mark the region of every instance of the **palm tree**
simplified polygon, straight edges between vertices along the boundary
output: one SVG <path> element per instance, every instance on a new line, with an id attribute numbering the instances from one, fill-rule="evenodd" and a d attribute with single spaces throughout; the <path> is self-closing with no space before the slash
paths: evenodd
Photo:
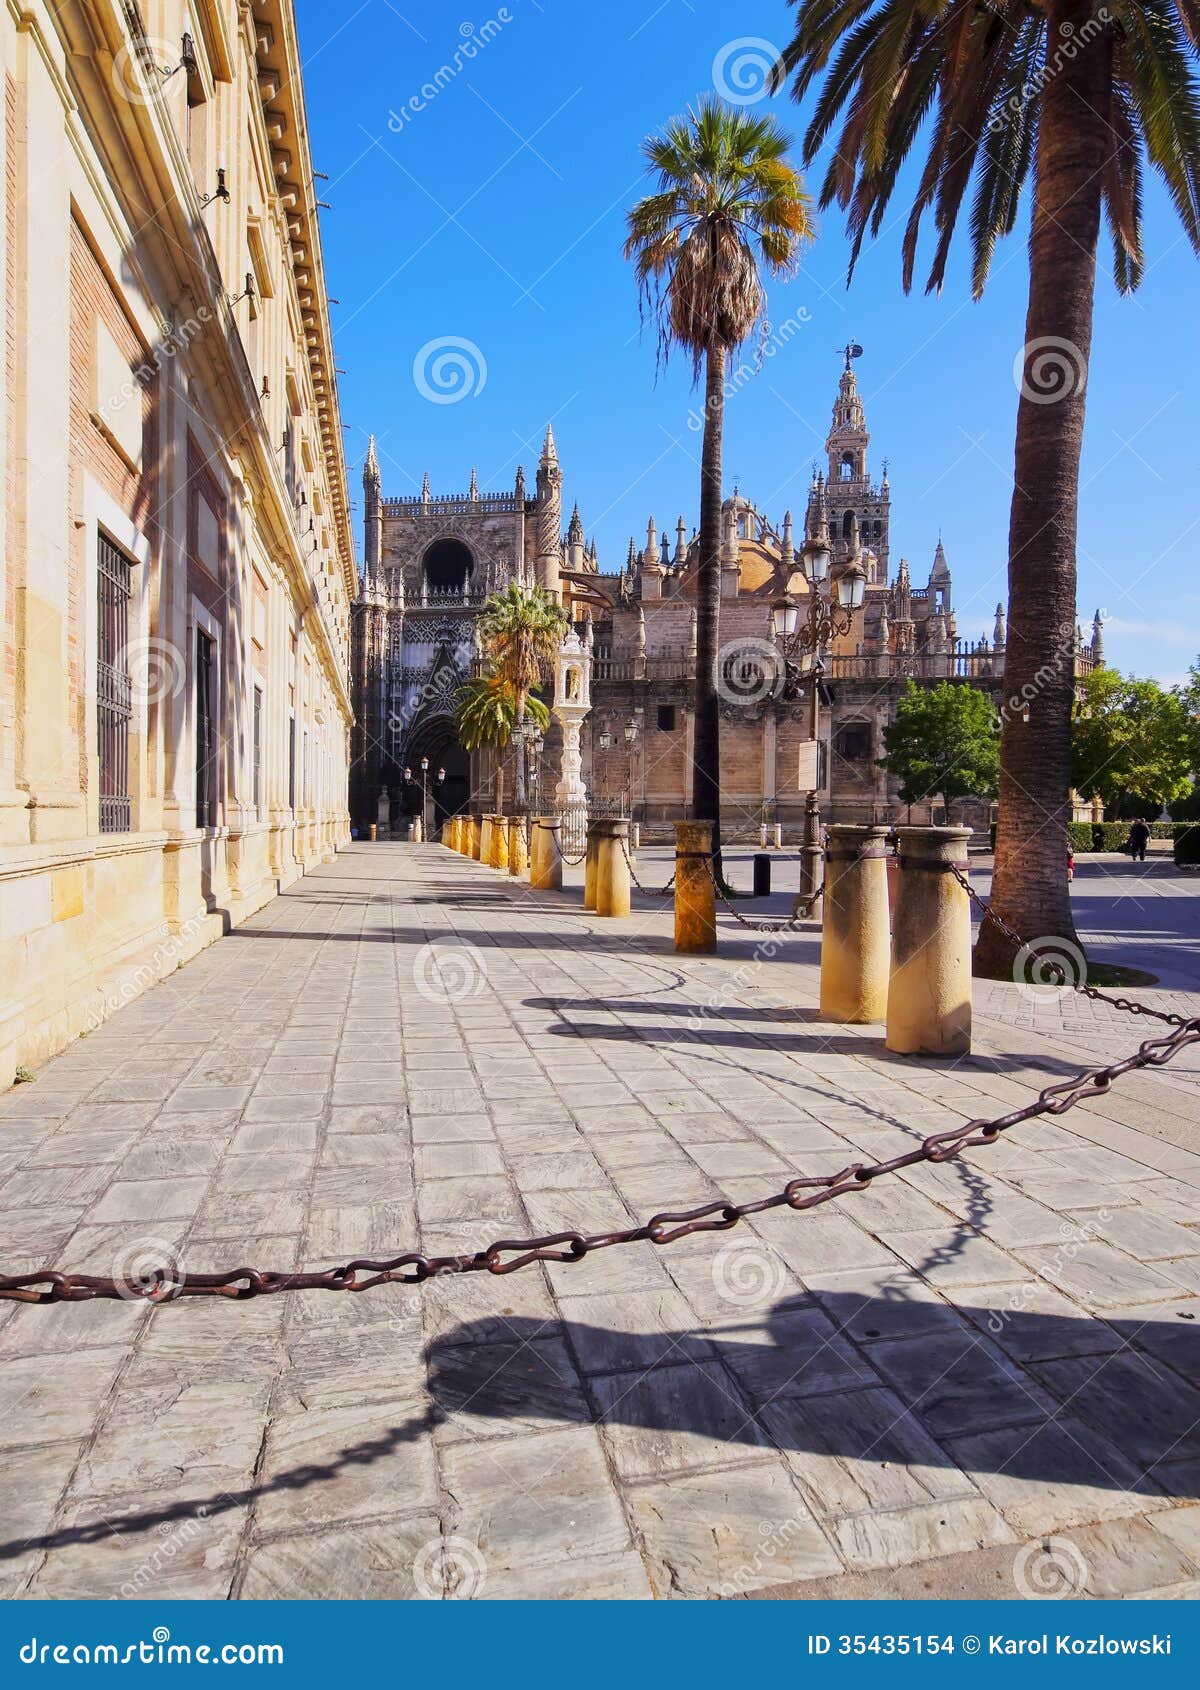
<path id="1" fill-rule="evenodd" d="M 491 673 L 471 679 L 459 692 L 456 702 L 456 722 L 460 743 L 465 751 L 484 749 L 504 750 L 510 741 L 516 722 L 516 704 L 512 688 L 497 675 Z M 525 718 L 543 732 L 548 728 L 551 714 L 546 704 L 532 691 L 525 700 Z"/>
<path id="2" fill-rule="evenodd" d="M 568 627 L 567 613 L 554 597 L 537 586 L 526 588 L 514 583 L 486 600 L 477 627 L 491 678 L 497 685 L 495 699 L 510 698 L 512 711 L 511 735 L 517 738 L 515 805 L 519 814 L 527 809 L 525 745 L 521 735 L 533 690 L 554 660 Z"/>
<path id="3" fill-rule="evenodd" d="M 720 778 L 717 676 L 720 592 L 720 520 L 722 500 L 722 443 L 727 359 L 765 322 L 766 300 L 759 267 L 778 278 L 794 272 L 802 244 L 813 236 L 808 197 L 787 156 L 791 141 L 770 116 L 732 109 L 712 95 L 643 143 L 642 150 L 657 187 L 628 213 L 625 257 L 634 261 L 641 305 L 657 319 L 660 364 L 675 344 L 691 353 L 695 383 L 705 374 L 697 598 L 697 660 L 693 762 L 693 815 L 714 822 L 713 851 L 720 850 Z"/>
<path id="4" fill-rule="evenodd" d="M 931 206 L 937 239 L 926 290 L 940 289 L 957 220 L 972 176 L 976 182 L 970 220 L 974 295 L 983 293 L 996 241 L 1015 226 L 1023 186 L 1033 171 L 1029 296 L 1023 346 L 1016 367 L 1020 391 L 1009 541 L 1009 599 L 994 906 L 1028 940 L 1054 935 L 1076 942 L 1066 875 L 1074 666 L 1078 481 L 1101 220 L 1112 230 L 1116 285 L 1124 294 L 1137 286 L 1143 271 L 1141 204 L 1146 162 L 1161 174 L 1192 247 L 1200 249 L 1200 100 L 1195 73 L 1200 21 L 1196 0 L 1003 0 L 793 0 L 798 19 L 776 77 L 794 73 L 793 91 L 799 100 L 828 67 L 803 146 L 810 163 L 844 114 L 820 197 L 847 210 L 853 268 L 865 237 L 879 234 L 904 163 L 922 131 L 928 143 L 903 242 L 903 286 L 912 285 L 920 223 Z M 976 952 L 977 973 L 1010 974 L 1016 949 L 993 924 L 984 924 Z"/>

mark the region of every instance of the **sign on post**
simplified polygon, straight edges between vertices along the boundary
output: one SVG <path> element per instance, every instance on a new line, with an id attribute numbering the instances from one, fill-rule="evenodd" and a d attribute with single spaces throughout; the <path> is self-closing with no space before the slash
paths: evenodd
<path id="1" fill-rule="evenodd" d="M 819 790 L 819 741 L 810 739 L 801 742 L 799 747 L 798 790 L 806 792 Z"/>

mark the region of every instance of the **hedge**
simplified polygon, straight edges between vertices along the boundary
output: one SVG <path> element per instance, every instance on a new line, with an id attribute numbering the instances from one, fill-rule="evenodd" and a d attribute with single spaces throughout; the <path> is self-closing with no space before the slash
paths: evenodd
<path id="1" fill-rule="evenodd" d="M 1132 822 L 1125 821 L 1106 823 L 1072 822 L 1067 825 L 1068 844 L 1073 852 L 1120 852 L 1127 839 Z M 1175 844 L 1175 863 L 1200 863 L 1200 823 L 1157 823 L 1149 824 L 1152 838 L 1173 840 Z M 996 842 L 996 824 L 992 823 L 990 831 L 991 847 L 994 853 Z"/>

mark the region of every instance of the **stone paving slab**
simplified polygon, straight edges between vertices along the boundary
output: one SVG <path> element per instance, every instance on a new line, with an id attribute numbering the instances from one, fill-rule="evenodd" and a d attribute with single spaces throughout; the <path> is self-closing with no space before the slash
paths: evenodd
<path id="1" fill-rule="evenodd" d="M 1196 1128 L 1200 1065 L 1189 1059 L 944 1166 L 919 1166 L 807 1215 L 774 1209 L 733 1230 L 591 1253 L 583 1260 L 343 1294 L 164 1304 L 0 1305 L 0 1595 L 304 1596 L 657 1597 L 949 1594 L 1017 1595 L 1043 1540 L 1091 1594 L 1195 1596 L 1200 1578 L 1200 1133 Z M 980 986 L 973 1057 L 939 1064 L 888 1056 L 877 1028 L 830 1028 L 815 1018 L 818 948 L 809 930 L 769 947 L 722 916 L 717 958 L 676 958 L 667 905 L 643 898 L 623 923 L 584 915 L 577 890 L 541 895 L 434 847 L 358 846 L 319 870 L 0 1101 L 0 1234 L 5 1269 L 51 1265 L 138 1276 L 171 1259 L 191 1268 L 323 1266 L 415 1248 L 472 1252 L 500 1235 L 626 1227 L 662 1208 L 770 1194 L 789 1178 L 907 1149 L 931 1132 L 1026 1101 L 1032 1089 L 1135 1046 L 1146 1028 L 1103 1006 Z M 1149 1000 L 1194 1011 L 1197 999 L 1176 984 Z"/>

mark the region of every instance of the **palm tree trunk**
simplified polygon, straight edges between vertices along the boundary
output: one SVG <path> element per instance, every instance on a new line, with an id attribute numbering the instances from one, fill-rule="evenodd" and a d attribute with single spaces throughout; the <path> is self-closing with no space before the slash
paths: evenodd
<path id="1" fill-rule="evenodd" d="M 1070 737 L 1075 688 L 1076 546 L 1079 469 L 1092 329 L 1102 169 L 1112 139 L 1106 123 L 1112 72 L 1113 28 L 1094 29 L 1091 0 L 1049 0 L 1046 82 L 1042 98 L 1030 256 L 1030 287 L 1016 435 L 1015 476 L 1009 536 L 1009 619 L 1005 663 L 997 842 L 992 904 L 1026 942 L 1051 936 L 1077 944 L 1067 878 L 1067 824 L 1070 813 Z M 976 946 L 975 973 L 1010 978 L 1016 949 L 993 924 L 984 923 Z"/>
<path id="2" fill-rule="evenodd" d="M 523 729 L 526 704 L 526 692 L 518 687 L 516 692 L 514 706 L 514 730 L 513 739 L 515 743 L 514 800 L 515 813 L 522 817 L 527 809 L 526 776 L 526 750 Z"/>
<path id="3" fill-rule="evenodd" d="M 697 651 L 692 795 L 693 817 L 713 822 L 714 871 L 720 874 L 720 764 L 717 677 L 721 577 L 720 562 L 722 486 L 722 441 L 726 350 L 720 345 L 709 348 L 706 357 L 706 387 L 702 459 L 700 518 L 700 554 L 697 581 Z"/>

